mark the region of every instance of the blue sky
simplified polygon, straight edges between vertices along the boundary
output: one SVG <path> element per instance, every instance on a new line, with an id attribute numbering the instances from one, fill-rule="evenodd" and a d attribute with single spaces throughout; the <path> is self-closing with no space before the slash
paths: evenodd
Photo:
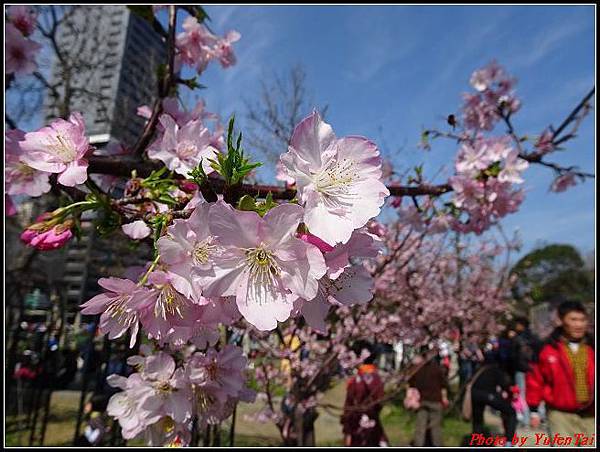
<path id="1" fill-rule="evenodd" d="M 203 74 L 201 82 L 209 87 L 202 93 L 210 108 L 226 117 L 235 111 L 243 130 L 243 99 L 259 91 L 261 77 L 275 71 L 284 72 L 297 63 L 302 64 L 307 73 L 307 81 L 316 106 L 328 105 L 328 120 L 338 135 L 355 134 L 367 136 L 382 146 L 384 137 L 387 152 L 400 170 L 424 161 L 426 173 L 432 176 L 445 166 L 436 181 L 450 174 L 455 144 L 437 141 L 429 153 L 416 148 L 422 127 L 444 127 L 446 114 L 458 111 L 462 92 L 467 90 L 471 72 L 494 58 L 519 80 L 517 89 L 524 106 L 513 120 L 518 133 L 538 134 L 549 124 L 558 124 L 595 84 L 594 9 L 590 6 L 515 6 L 511 7 L 461 6 L 206 6 L 212 30 L 222 35 L 233 27 L 243 35 L 236 45 L 237 65 L 225 71 L 215 64 Z M 560 194 L 550 193 L 548 189 L 554 174 L 546 168 L 531 167 L 526 173 L 527 198 L 519 212 L 506 218 L 502 223 L 507 233 L 519 228 L 524 246 L 521 255 L 542 242 L 560 242 L 573 244 L 585 253 L 594 249 L 595 205 L 594 180 Z M 595 136 L 593 115 L 583 125 L 577 138 L 569 143 L 566 151 L 553 156 L 552 160 L 565 165 L 577 165 L 589 172 L 595 169 Z"/>

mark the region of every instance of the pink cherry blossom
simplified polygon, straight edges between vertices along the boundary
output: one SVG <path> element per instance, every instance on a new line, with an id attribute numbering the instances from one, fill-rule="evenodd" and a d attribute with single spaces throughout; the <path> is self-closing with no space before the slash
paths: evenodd
<path id="1" fill-rule="evenodd" d="M 556 177 L 551 186 L 550 190 L 554 192 L 562 192 L 566 191 L 570 187 L 576 185 L 576 178 L 575 180 L 576 175 L 572 172 L 567 172 Z"/>
<path id="2" fill-rule="evenodd" d="M 7 16 L 11 24 L 15 27 L 25 36 L 31 35 L 35 29 L 37 18 L 37 12 L 28 5 L 11 5 L 6 10 Z"/>
<path id="3" fill-rule="evenodd" d="M 504 166 L 498 175 L 498 181 L 503 182 L 517 183 L 519 184 L 524 182 L 521 176 L 521 174 L 529 165 L 527 161 L 519 157 L 519 152 L 515 149 L 509 153 L 504 161 Z"/>
<path id="4" fill-rule="evenodd" d="M 173 225 L 169 227 L 166 234 L 158 240 L 157 245 L 163 262 L 169 266 L 169 270 L 188 280 L 192 287 L 197 298 L 202 295 L 202 288 L 198 276 L 212 274 L 212 255 L 218 251 L 215 238 L 211 233 L 208 227 L 209 203 L 204 203 L 198 205 L 187 220 L 175 220 Z"/>
<path id="5" fill-rule="evenodd" d="M 464 93 L 463 96 L 464 101 L 463 108 L 463 122 L 467 128 L 479 130 L 491 130 L 499 118 L 497 111 L 497 107 L 489 102 L 479 94 Z"/>
<path id="6" fill-rule="evenodd" d="M 214 47 L 218 38 L 214 35 L 202 24 L 194 17 L 189 16 L 185 19 L 182 26 L 184 31 L 176 36 L 176 45 L 179 52 L 178 55 L 181 59 L 182 63 L 195 67 L 199 73 L 203 72 L 212 58 L 214 58 Z"/>
<path id="7" fill-rule="evenodd" d="M 154 447 L 184 447 L 189 446 L 191 439 L 191 421 L 180 423 L 175 422 L 171 417 L 164 417 L 157 422 L 148 426 L 144 432 L 144 439 L 147 446 Z"/>
<path id="8" fill-rule="evenodd" d="M 296 230 L 302 218 L 303 210 L 299 205 L 284 204 L 271 209 L 262 219 L 256 212 L 236 211 L 223 202 L 218 202 L 211 208 L 209 216 L 209 225 L 211 233 L 215 235 L 223 251 L 214 257 L 213 276 L 204 277 L 203 282 L 205 296 L 235 296 L 238 309 L 247 321 L 260 330 L 270 330 L 275 328 L 278 321 L 285 321 L 289 316 L 296 298 L 312 299 L 316 296 L 318 289 L 318 281 L 324 274 L 326 270 L 322 254 L 318 248 L 295 237 Z"/>
<path id="9" fill-rule="evenodd" d="M 177 368 L 173 357 L 165 352 L 160 351 L 145 358 L 141 375 L 145 382 L 138 391 L 140 399 L 139 404 L 140 410 L 159 415 L 160 417 L 169 416 L 177 423 L 181 423 L 190 419 L 192 415 L 192 393 L 183 368 Z"/>
<path id="10" fill-rule="evenodd" d="M 149 338 L 155 339 L 160 343 L 169 343 L 177 347 L 184 345 L 195 333 L 197 322 L 202 313 L 200 305 L 209 302 L 203 298 L 195 298 L 192 288 L 188 280 L 174 273 L 160 270 L 154 270 L 147 279 L 150 286 L 150 302 L 140 314 L 140 320 Z"/>
<path id="11" fill-rule="evenodd" d="M 24 152 L 21 159 L 30 166 L 41 171 L 59 174 L 58 182 L 66 186 L 73 186 L 84 183 L 87 178 L 87 169 L 88 163 L 85 157 L 89 150 L 89 141 L 85 134 L 85 127 L 83 119 L 80 113 L 76 112 L 71 114 L 68 121 L 57 119 L 48 126 L 34 132 L 26 133 L 24 140 L 19 144 Z"/>
<path id="12" fill-rule="evenodd" d="M 458 176 L 454 176 L 450 178 L 450 184 L 454 191 L 453 201 L 455 206 L 469 208 L 478 205 L 478 201 L 484 197 L 484 183 L 468 177 Z"/>
<path id="13" fill-rule="evenodd" d="M 296 180 L 299 196 L 305 207 L 304 221 L 312 233 L 331 245 L 348 240 L 354 230 L 363 226 L 372 218 L 378 215 L 386 197 L 390 193 L 381 180 L 381 159 L 376 145 L 363 137 L 348 137 L 337 139 L 331 127 L 321 119 L 319 113 L 315 111 L 295 127 L 290 143 L 289 152 L 281 156 L 281 160 L 289 175 Z"/>
<path id="14" fill-rule="evenodd" d="M 470 82 L 471 86 L 477 91 L 482 92 L 492 88 L 495 83 L 499 83 L 507 79 L 505 71 L 496 61 L 491 61 L 488 65 L 481 69 L 474 71 L 471 77 Z"/>
<path id="15" fill-rule="evenodd" d="M 237 61 L 234 53 L 232 44 L 236 42 L 241 38 L 241 34 L 236 31 L 229 31 L 224 38 L 219 40 L 216 45 L 215 54 L 216 58 L 218 58 L 220 63 L 223 68 L 227 68 L 234 65 Z"/>
<path id="16" fill-rule="evenodd" d="M 466 142 L 462 144 L 457 155 L 455 167 L 458 174 L 472 176 L 477 176 L 479 172 L 489 167 L 492 163 L 502 161 L 507 158 L 513 149 L 506 138 L 485 138 L 479 137 L 472 142 Z"/>
<path id="17" fill-rule="evenodd" d="M 381 238 L 385 237 L 388 233 L 388 229 L 385 225 L 381 223 L 376 220 L 372 220 L 368 222 L 367 227 L 368 232 Z"/>
<path id="18" fill-rule="evenodd" d="M 456 171 L 460 174 L 476 175 L 480 171 L 488 167 L 493 161 L 488 154 L 488 148 L 482 140 L 478 140 L 475 144 L 467 143 L 462 144 L 457 156 L 456 163 Z"/>
<path id="19" fill-rule="evenodd" d="M 147 105 L 142 105 L 137 108 L 136 113 L 139 116 L 146 119 L 150 119 L 152 115 L 152 109 Z"/>
<path id="20" fill-rule="evenodd" d="M 376 236 L 368 232 L 365 227 L 354 231 L 348 242 L 344 244 L 339 244 L 324 254 L 325 259 L 327 266 L 327 274 L 329 278 L 336 279 L 346 269 L 351 267 L 353 260 L 372 258 L 376 257 L 380 253 L 381 247 L 381 240 Z"/>
<path id="21" fill-rule="evenodd" d="M 448 214 L 440 214 L 433 216 L 429 224 L 428 231 L 429 233 L 434 234 L 444 233 L 450 229 L 452 225 L 454 220 L 452 216 Z"/>
<path id="22" fill-rule="evenodd" d="M 120 337 L 128 331 L 131 331 L 130 347 L 134 347 L 139 327 L 140 312 L 148 305 L 150 293 L 146 288 L 140 287 L 130 280 L 115 278 L 100 278 L 97 283 L 109 292 L 97 295 L 81 305 L 83 314 L 88 315 L 101 314 L 99 327 L 101 332 L 108 335 L 109 339 L 114 339 Z"/>
<path id="23" fill-rule="evenodd" d="M 184 31 L 176 36 L 176 45 L 178 52 L 177 59 L 181 63 L 195 67 L 198 73 L 202 73 L 206 68 L 211 60 L 215 59 L 219 60 L 223 68 L 231 67 L 236 61 L 233 51 L 232 44 L 240 39 L 241 35 L 235 31 L 231 31 L 223 38 L 219 38 L 212 33 L 194 17 L 189 16 L 185 19 L 183 25 Z"/>
<path id="24" fill-rule="evenodd" d="M 152 144 L 148 150 L 148 157 L 163 161 L 169 169 L 186 177 L 201 161 L 203 168 L 207 175 L 214 171 L 210 165 L 209 158 L 213 159 L 218 151 L 211 144 L 211 135 L 209 130 L 198 120 L 191 121 L 180 127 L 170 115 L 162 114 L 159 120 L 164 128 L 164 135 Z"/>
<path id="25" fill-rule="evenodd" d="M 41 195 L 50 191 L 51 187 L 49 181 L 50 173 L 36 170 L 21 161 L 22 151 L 20 147 L 19 142 L 23 140 L 25 135 L 23 131 L 16 129 L 5 132 L 5 194 L 14 195 L 25 194 L 29 196 L 36 197 Z"/>
<path id="26" fill-rule="evenodd" d="M 244 373 L 247 362 L 246 358 L 243 356 L 241 348 L 231 345 L 226 345 L 222 350 L 218 352 L 213 349 L 209 349 L 205 354 L 199 353 L 195 353 L 189 362 L 186 371 L 188 380 L 206 395 L 203 396 L 209 395 L 217 399 L 222 403 L 226 402 L 227 396 L 236 397 L 244 388 L 246 379 Z"/>
<path id="27" fill-rule="evenodd" d="M 41 45 L 27 38 L 11 23 L 5 23 L 5 74 L 26 75 L 33 73 L 37 69 L 37 65 L 35 61 L 35 57 L 41 48 Z"/>
<path id="28" fill-rule="evenodd" d="M 334 280 L 325 275 L 319 282 L 319 291 L 316 297 L 309 301 L 305 301 L 302 307 L 302 314 L 305 318 L 310 326 L 319 331 L 326 331 L 325 318 L 331 305 L 342 305 L 351 306 L 357 304 L 363 304 L 367 303 L 373 299 L 374 291 L 374 280 L 366 269 L 362 264 L 356 264 L 348 267 Z"/>
<path id="29" fill-rule="evenodd" d="M 551 130 L 547 129 L 541 134 L 537 140 L 534 145 L 536 149 L 539 154 L 544 155 L 554 151 L 556 147 L 553 143 L 554 138 L 554 134 Z"/>
<path id="30" fill-rule="evenodd" d="M 145 238 L 149 236 L 152 232 L 151 228 L 142 220 L 136 220 L 134 222 L 122 225 L 122 229 L 125 234 L 131 238 L 135 240 L 140 240 Z"/>
<path id="31" fill-rule="evenodd" d="M 422 213 L 419 210 L 415 205 L 411 204 L 405 206 L 401 204 L 398 207 L 398 218 L 401 223 L 412 228 L 416 231 L 423 231 L 426 227 Z"/>
<path id="32" fill-rule="evenodd" d="M 107 378 L 107 382 L 113 387 L 117 387 L 124 390 L 113 395 L 110 399 L 107 408 L 108 415 L 114 417 L 118 420 L 121 427 L 121 433 L 124 439 L 133 439 L 145 430 L 148 425 L 159 421 L 161 416 L 148 411 L 141 410 L 139 406 L 140 396 L 140 391 L 146 386 L 144 381 L 139 373 L 135 373 L 126 378 L 116 375 L 112 375 Z"/>
<path id="33" fill-rule="evenodd" d="M 482 130 L 492 130 L 496 122 L 501 119 L 501 113 L 515 113 L 520 107 L 521 103 L 514 93 L 515 79 L 510 77 L 500 65 L 493 61 L 485 67 L 476 71 L 472 75 L 470 82 L 477 94 L 464 93 L 463 116 L 463 123 L 467 129 Z"/>
<path id="34" fill-rule="evenodd" d="M 325 252 L 324 256 L 327 267 L 327 274 L 319 280 L 319 291 L 316 297 L 309 301 L 305 301 L 301 308 L 302 314 L 312 328 L 319 331 L 326 331 L 325 319 L 331 305 L 346 305 L 363 304 L 368 302 L 373 298 L 374 288 L 374 280 L 361 262 L 353 265 L 352 260 L 361 260 L 376 257 L 380 252 L 379 238 L 363 230 L 356 230 L 346 244 L 339 244 L 334 248 Z"/>
<path id="35" fill-rule="evenodd" d="M 276 164 L 276 179 L 285 183 L 287 185 L 286 186 L 295 184 L 295 179 L 294 179 L 290 176 L 289 175 L 285 167 L 281 161 L 280 159 Z"/>

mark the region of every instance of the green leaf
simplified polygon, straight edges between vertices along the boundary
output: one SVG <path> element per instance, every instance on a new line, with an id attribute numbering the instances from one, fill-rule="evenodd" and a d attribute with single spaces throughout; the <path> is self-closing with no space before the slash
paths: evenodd
<path id="1" fill-rule="evenodd" d="M 244 195 L 239 201 L 237 206 L 238 210 L 249 211 L 256 211 L 256 202 L 254 198 L 252 196 L 248 195 Z"/>
<path id="2" fill-rule="evenodd" d="M 196 89 L 203 89 L 207 87 L 197 82 L 197 77 L 193 77 L 189 79 L 183 79 L 179 80 L 189 88 L 193 90 Z"/>
<path id="3" fill-rule="evenodd" d="M 233 114 L 228 123 L 227 142 L 227 152 L 217 154 L 216 159 L 209 159 L 212 168 L 223 177 L 227 186 L 232 186 L 241 183 L 246 175 L 255 168 L 261 165 L 260 163 L 250 163 L 249 159 L 245 157 L 241 144 L 243 135 L 240 131 L 237 137 L 235 146 L 233 145 L 235 116 L 234 118 Z"/>
<path id="4" fill-rule="evenodd" d="M 262 217 L 270 210 L 278 205 L 273 199 L 271 191 L 269 192 L 266 197 L 264 201 L 256 202 L 255 198 L 249 195 L 244 195 L 238 202 L 237 210 L 249 211 L 253 211 L 258 213 Z"/>
<path id="5" fill-rule="evenodd" d="M 164 204 L 171 205 L 169 206 L 175 205 L 179 202 L 178 201 L 168 194 L 161 194 L 157 199 L 158 201 L 163 203 Z"/>
<path id="6" fill-rule="evenodd" d="M 258 204 L 257 205 L 257 211 L 261 217 L 263 216 L 270 210 L 278 205 L 273 199 L 272 194 L 273 193 L 269 192 L 266 197 L 264 201 Z"/>
<path id="7" fill-rule="evenodd" d="M 495 162 L 486 169 L 484 170 L 484 174 L 489 177 L 497 177 L 501 170 L 501 167 L 500 162 Z"/>
<path id="8" fill-rule="evenodd" d="M 196 167 L 191 171 L 188 174 L 194 181 L 198 186 L 202 185 L 204 183 L 208 180 L 205 172 L 202 166 L 202 158 L 201 160 L 197 167 Z"/>

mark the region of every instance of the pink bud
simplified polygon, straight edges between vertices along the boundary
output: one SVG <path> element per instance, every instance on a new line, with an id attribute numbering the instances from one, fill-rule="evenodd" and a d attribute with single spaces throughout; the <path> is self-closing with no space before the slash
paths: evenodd
<path id="1" fill-rule="evenodd" d="M 40 250 L 54 250 L 63 247 L 73 236 L 71 229 L 67 228 L 63 225 L 57 225 L 51 229 L 32 238 L 29 245 L 35 247 Z"/>
<path id="2" fill-rule="evenodd" d="M 308 233 L 303 233 L 298 237 L 302 240 L 313 245 L 317 246 L 322 253 L 329 252 L 333 250 L 332 246 L 328 244 L 318 237 L 312 234 Z"/>
<path id="3" fill-rule="evenodd" d="M 194 182 L 189 180 L 184 180 L 180 182 L 179 188 L 184 191 L 188 193 L 193 193 L 198 189 L 198 185 Z"/>

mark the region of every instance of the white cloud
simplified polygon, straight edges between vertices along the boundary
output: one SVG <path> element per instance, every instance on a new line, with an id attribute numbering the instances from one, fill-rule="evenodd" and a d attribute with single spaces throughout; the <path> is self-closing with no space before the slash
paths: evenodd
<path id="1" fill-rule="evenodd" d="M 348 67 L 343 74 L 351 80 L 365 82 L 369 81 L 388 65 L 396 63 L 409 55 L 416 47 L 417 41 L 412 30 L 400 32 L 397 30 L 402 28 L 404 24 L 394 23 L 386 19 L 385 15 L 372 15 L 360 8 L 356 13 L 348 15 L 344 28 L 347 36 L 350 41 L 347 45 L 353 49 L 348 55 Z"/>
<path id="2" fill-rule="evenodd" d="M 518 52 L 511 62 L 511 67 L 516 68 L 531 67 L 549 55 L 554 51 L 565 45 L 571 37 L 585 30 L 590 22 L 564 20 L 563 22 L 552 27 L 541 27 L 540 31 L 534 36 L 529 44 L 523 43 Z"/>

